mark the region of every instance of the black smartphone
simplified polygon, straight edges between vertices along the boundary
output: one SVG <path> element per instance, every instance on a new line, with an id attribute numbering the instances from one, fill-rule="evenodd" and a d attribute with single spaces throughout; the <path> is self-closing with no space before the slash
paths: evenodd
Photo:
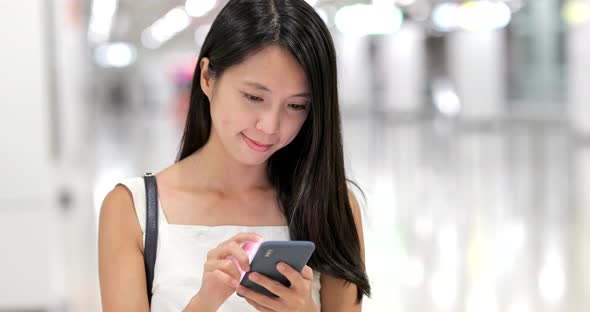
<path id="1" fill-rule="evenodd" d="M 277 297 L 276 295 L 252 281 L 248 277 L 251 272 L 256 272 L 279 282 L 287 287 L 291 286 L 289 280 L 276 269 L 276 265 L 280 262 L 284 262 L 299 272 L 301 272 L 307 263 L 315 249 L 315 244 L 310 241 L 266 241 L 261 244 L 250 264 L 250 271 L 245 273 L 240 284 L 253 290 L 271 297 Z"/>

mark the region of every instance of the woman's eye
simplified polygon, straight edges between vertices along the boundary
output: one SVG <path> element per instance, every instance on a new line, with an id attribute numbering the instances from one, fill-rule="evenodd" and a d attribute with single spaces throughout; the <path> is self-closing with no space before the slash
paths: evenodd
<path id="1" fill-rule="evenodd" d="M 307 106 L 308 105 L 302 104 L 289 104 L 290 107 L 295 110 L 305 110 Z"/>
<path id="2" fill-rule="evenodd" d="M 254 102 L 259 102 L 263 101 L 263 99 L 259 97 L 245 93 L 244 92 L 244 97 L 248 100 Z"/>

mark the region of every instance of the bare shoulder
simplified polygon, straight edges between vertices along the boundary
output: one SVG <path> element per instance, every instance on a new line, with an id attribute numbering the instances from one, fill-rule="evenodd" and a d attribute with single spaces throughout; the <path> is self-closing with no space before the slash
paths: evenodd
<path id="1" fill-rule="evenodd" d="M 125 186 L 121 184 L 117 184 L 107 195 L 103 201 L 101 209 L 101 213 L 115 213 L 123 210 L 116 208 L 124 205 L 133 206 L 132 196 L 130 191 Z"/>
<path id="2" fill-rule="evenodd" d="M 354 219 L 355 217 L 355 222 L 361 218 L 360 206 L 355 194 L 354 193 L 351 188 L 348 188 L 348 197 L 353 215 Z"/>
<path id="3" fill-rule="evenodd" d="M 98 244 L 99 250 L 99 276 L 103 311 L 145 311 L 149 310 L 147 301 L 145 272 L 143 265 L 143 254 L 142 249 L 143 234 L 135 213 L 132 196 L 129 190 L 125 186 L 117 185 L 105 198 L 100 211 Z"/>
<path id="4" fill-rule="evenodd" d="M 131 239 L 139 244 L 136 245 L 142 249 L 143 234 L 136 214 L 132 196 L 130 191 L 124 186 L 120 184 L 110 191 L 105 198 L 101 207 L 99 219 L 99 233 L 106 234 L 120 234 L 113 239 Z"/>

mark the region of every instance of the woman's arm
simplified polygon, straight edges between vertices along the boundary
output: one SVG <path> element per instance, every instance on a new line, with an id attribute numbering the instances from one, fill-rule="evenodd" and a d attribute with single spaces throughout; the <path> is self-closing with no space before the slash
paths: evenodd
<path id="1" fill-rule="evenodd" d="M 135 213 L 132 196 L 125 186 L 118 186 L 108 194 L 103 203 L 100 214 L 99 223 L 99 274 L 103 311 L 149 311 L 145 271 L 143 255 L 143 234 Z M 248 254 L 238 245 L 245 241 L 252 240 L 256 241 L 261 239 L 256 233 L 240 233 L 209 252 L 204 274 L 209 277 L 203 281 L 201 290 L 194 296 L 183 310 L 185 312 L 204 312 L 214 311 L 234 292 L 235 288 L 230 282 L 231 278 L 239 279 L 240 273 L 231 260 L 224 260 L 228 255 L 232 255 L 243 265 L 248 265 Z M 212 292 L 219 298 L 212 299 Z M 204 288 L 205 292 L 201 295 Z"/>
<path id="2" fill-rule="evenodd" d="M 320 278 L 321 286 L 321 309 L 324 311 L 362 311 L 362 304 L 356 304 L 357 288 L 354 283 L 345 284 L 343 280 L 324 274 L 322 274 Z M 361 256 L 364 263 L 364 239 L 362 227 L 362 222 L 360 210 L 358 202 L 352 191 L 348 190 L 349 199 L 359 238 L 361 250 Z"/>
<path id="3" fill-rule="evenodd" d="M 131 193 L 123 186 L 119 185 L 106 196 L 101 209 L 99 220 L 99 236 L 98 240 L 99 252 L 99 272 L 102 306 L 103 311 L 149 311 L 143 255 L 143 234 L 135 213 Z"/>

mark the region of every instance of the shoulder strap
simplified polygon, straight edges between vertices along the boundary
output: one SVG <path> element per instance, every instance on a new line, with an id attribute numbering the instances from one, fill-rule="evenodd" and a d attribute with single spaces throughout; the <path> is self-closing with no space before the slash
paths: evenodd
<path id="1" fill-rule="evenodd" d="M 153 278 L 154 280 L 154 270 L 156 259 L 158 235 L 158 205 L 157 184 L 155 176 L 150 173 L 146 173 L 144 177 L 146 192 L 146 219 L 145 232 L 144 255 L 144 259 L 146 275 L 148 299 L 151 305 Z"/>

